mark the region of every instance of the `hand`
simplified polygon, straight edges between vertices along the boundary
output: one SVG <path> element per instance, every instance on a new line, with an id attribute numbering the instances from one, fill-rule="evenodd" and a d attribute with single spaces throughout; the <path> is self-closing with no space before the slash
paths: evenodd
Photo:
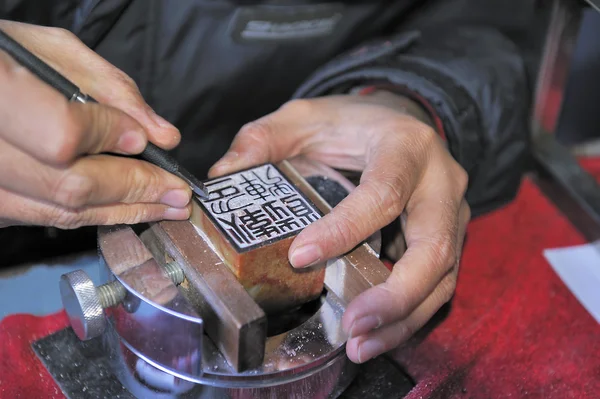
<path id="1" fill-rule="evenodd" d="M 465 229 L 470 217 L 470 210 L 464 199 L 468 175 L 451 156 L 434 130 L 424 122 L 423 113 L 415 103 L 390 93 L 378 92 L 370 97 L 335 96 L 289 102 L 274 113 L 245 126 L 236 137 L 229 151 L 209 172 L 212 177 L 266 162 L 275 162 L 302 154 L 338 169 L 362 171 L 360 185 L 329 213 L 303 230 L 291 245 L 289 256 L 293 267 L 305 267 L 345 253 L 377 231 L 402 216 L 407 249 L 386 282 L 361 294 L 348 306 L 343 319 L 343 327 L 350 337 L 347 346 L 347 355 L 355 362 L 364 362 L 398 346 L 420 328 L 453 295 Z"/>
<path id="2" fill-rule="evenodd" d="M 161 169 L 143 161 L 99 153 L 138 154 L 143 150 L 149 140 L 166 149 L 175 147 L 180 139 L 178 130 L 153 112 L 145 102 L 131 79 L 90 50 L 73 35 L 61 29 L 47 28 L 0 20 L 0 28 L 104 105 L 70 103 L 58 92 L 35 77 L 0 50 L 0 196 L 0 227 L 18 224 L 29 224 L 73 228 L 86 225 L 132 223 L 163 219 L 185 219 L 189 217 L 190 190 L 186 183 Z"/>

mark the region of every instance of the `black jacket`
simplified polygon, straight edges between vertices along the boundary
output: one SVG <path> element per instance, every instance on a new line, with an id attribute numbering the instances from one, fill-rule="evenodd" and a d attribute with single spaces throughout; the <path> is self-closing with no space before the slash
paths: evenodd
<path id="1" fill-rule="evenodd" d="M 66 28 L 77 34 L 81 40 L 135 80 L 147 102 L 182 131 L 183 139 L 175 154 L 186 167 L 203 178 L 208 169 L 226 150 L 232 138 L 243 124 L 272 111 L 290 98 L 320 96 L 375 82 L 391 83 L 431 106 L 441 121 L 452 154 L 469 173 L 470 183 L 467 198 L 475 215 L 497 207 L 514 197 L 528 157 L 528 121 L 531 93 L 547 10 L 532 0 L 447 0 L 349 1 L 343 2 L 296 0 L 253 1 L 247 0 L 66 0 L 62 1 L 0 0 L 0 18 Z"/>

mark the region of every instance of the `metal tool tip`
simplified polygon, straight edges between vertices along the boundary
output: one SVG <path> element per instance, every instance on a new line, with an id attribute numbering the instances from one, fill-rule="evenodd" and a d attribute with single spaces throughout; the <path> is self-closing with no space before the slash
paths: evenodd
<path id="1" fill-rule="evenodd" d="M 198 196 L 202 200 L 207 200 L 209 196 L 208 191 L 203 183 L 188 171 L 180 167 L 176 174 L 187 182 L 192 190 L 192 192 Z"/>
<path id="2" fill-rule="evenodd" d="M 193 184 L 191 186 L 193 193 L 197 195 L 201 200 L 206 200 L 210 197 L 208 197 L 208 192 L 206 191 L 206 187 L 201 183 L 200 182 L 200 186 Z"/>

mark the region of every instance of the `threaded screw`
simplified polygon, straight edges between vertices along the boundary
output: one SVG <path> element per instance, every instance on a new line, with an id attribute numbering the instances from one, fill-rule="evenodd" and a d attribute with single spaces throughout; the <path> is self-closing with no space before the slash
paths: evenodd
<path id="1" fill-rule="evenodd" d="M 102 308 L 104 309 L 115 306 L 122 302 L 125 298 L 127 291 L 119 281 L 116 280 L 96 287 L 97 292 Z M 185 280 L 185 274 L 176 262 L 168 262 L 163 268 L 163 270 L 167 276 L 171 279 L 174 284 L 178 286 Z"/>
<path id="2" fill-rule="evenodd" d="M 174 262 L 168 262 L 163 269 L 163 270 L 172 281 L 177 286 L 183 283 L 185 279 L 185 275 L 182 268 L 178 264 Z"/>
<path id="3" fill-rule="evenodd" d="M 120 282 L 115 280 L 109 283 L 96 287 L 97 292 L 102 308 L 107 308 L 115 306 L 125 299 L 126 291 Z"/>
<path id="4" fill-rule="evenodd" d="M 102 335 L 106 327 L 106 318 L 102 310 L 122 303 L 126 310 L 130 306 L 125 299 L 127 292 L 124 286 L 118 281 L 114 281 L 95 287 L 93 282 L 83 270 L 75 270 L 61 276 L 61 280 L 59 285 L 62 301 L 71 325 L 76 335 L 83 341 Z M 177 285 L 181 284 L 185 278 L 183 270 L 174 262 L 170 262 L 163 268 L 166 275 Z"/>

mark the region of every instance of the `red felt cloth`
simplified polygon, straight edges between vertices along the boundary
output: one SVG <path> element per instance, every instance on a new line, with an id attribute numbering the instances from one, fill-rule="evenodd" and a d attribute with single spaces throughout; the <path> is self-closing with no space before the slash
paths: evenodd
<path id="1" fill-rule="evenodd" d="M 436 398 L 600 398 L 600 326 L 584 309 L 554 273 L 541 254 L 544 249 L 585 243 L 584 239 L 527 178 L 516 201 L 502 209 L 473 221 L 469 227 L 456 294 L 448 316 L 427 335 L 408 344 L 396 357 L 417 383 L 407 399 Z M 29 343 L 68 325 L 63 312 L 45 317 L 17 315 L 8 317 L 0 323 L 0 398 L 62 398 L 60 391 L 31 349 Z M 585 168 L 600 178 L 600 159 L 584 161 Z"/>

